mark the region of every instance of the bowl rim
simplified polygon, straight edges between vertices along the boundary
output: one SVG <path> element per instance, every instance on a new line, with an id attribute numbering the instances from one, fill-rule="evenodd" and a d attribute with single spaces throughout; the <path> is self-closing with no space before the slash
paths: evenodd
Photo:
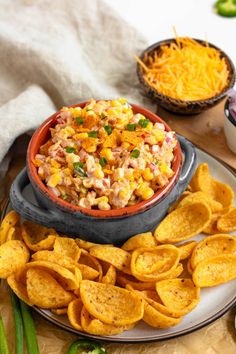
<path id="1" fill-rule="evenodd" d="M 213 103 L 222 99 L 226 94 L 229 89 L 233 87 L 236 80 L 235 67 L 232 61 L 228 55 L 221 49 L 215 45 L 208 41 L 196 38 L 188 37 L 202 44 L 207 43 L 209 46 L 214 48 L 220 52 L 221 56 L 225 58 L 230 69 L 230 75 L 228 83 L 222 91 L 216 95 L 209 98 L 198 100 L 191 100 L 186 101 L 179 99 L 174 98 L 170 96 L 165 95 L 158 91 L 154 88 L 145 80 L 143 76 L 143 72 L 141 66 L 137 61 L 136 69 L 138 78 L 141 84 L 148 87 L 153 94 L 157 95 L 160 100 L 164 100 L 169 99 L 177 105 L 202 105 L 208 103 Z M 156 42 L 151 45 L 142 51 L 140 55 L 139 54 L 139 59 L 143 60 L 144 55 L 152 52 L 157 49 L 162 45 L 167 44 L 167 45 L 172 42 L 176 42 L 176 38 L 173 37 Z"/>
<path id="2" fill-rule="evenodd" d="M 228 97 L 225 103 L 224 107 L 224 111 L 226 119 L 227 119 L 231 122 L 234 127 L 236 127 L 236 120 L 233 118 L 229 109 L 229 99 L 230 101 L 229 97 Z"/>
<path id="3" fill-rule="evenodd" d="M 168 184 L 160 189 L 150 198 L 140 202 L 132 206 L 117 209 L 105 210 L 89 209 L 71 204 L 54 195 L 46 186 L 40 178 L 37 172 L 37 168 L 33 163 L 35 156 L 38 152 L 41 145 L 45 142 L 48 135 L 49 128 L 56 124 L 56 117 L 60 111 L 59 110 L 44 121 L 37 129 L 34 133 L 29 143 L 27 151 L 27 170 L 30 181 L 32 185 L 61 210 L 69 212 L 79 212 L 88 216 L 99 217 L 103 218 L 110 217 L 116 217 L 127 216 L 138 213 L 150 208 L 164 198 L 165 195 L 172 189 L 179 177 L 182 161 L 182 153 L 179 141 L 177 140 L 177 144 L 174 150 L 174 158 L 172 162 L 172 167 L 174 171 L 174 175 L 169 180 Z M 158 116 L 145 108 L 130 103 L 134 112 L 143 114 L 152 121 L 164 124 L 166 131 L 171 131 L 171 128 Z M 86 101 L 70 106 L 68 106 L 73 108 L 78 107 L 84 107 L 88 101 Z"/>

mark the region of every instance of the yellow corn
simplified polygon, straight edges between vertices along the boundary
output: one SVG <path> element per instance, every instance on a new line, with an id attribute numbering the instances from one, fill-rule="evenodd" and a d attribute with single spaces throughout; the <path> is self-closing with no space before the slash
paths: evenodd
<path id="1" fill-rule="evenodd" d="M 152 188 L 148 187 L 142 192 L 141 196 L 143 200 L 146 200 L 152 197 L 154 193 L 154 190 Z"/>
<path id="2" fill-rule="evenodd" d="M 51 163 L 52 167 L 57 168 L 55 169 L 59 169 L 61 166 L 61 164 L 56 161 L 57 160 L 51 159 Z"/>
<path id="3" fill-rule="evenodd" d="M 69 108 L 67 107 L 62 107 L 61 110 L 62 112 L 69 111 Z"/>
<path id="4" fill-rule="evenodd" d="M 76 117 L 81 116 L 81 111 L 83 110 L 79 107 L 75 107 L 77 108 L 72 109 L 72 113 L 73 117 Z"/>
<path id="5" fill-rule="evenodd" d="M 122 104 L 123 104 L 127 103 L 127 99 L 123 98 L 119 98 L 119 102 Z"/>
<path id="6" fill-rule="evenodd" d="M 118 107 L 114 108 L 109 108 L 107 111 L 108 116 L 116 116 L 120 114 L 121 114 L 121 109 Z"/>
<path id="7" fill-rule="evenodd" d="M 72 137 L 76 140 L 84 139 L 88 137 L 88 133 L 79 133 L 77 134 L 76 134 Z"/>
<path id="8" fill-rule="evenodd" d="M 71 174 L 71 172 L 69 168 L 66 168 L 62 171 L 64 171 L 65 175 L 70 176 Z"/>
<path id="9" fill-rule="evenodd" d="M 59 172 L 59 169 L 52 167 L 50 169 L 50 174 L 54 174 Z"/>
<path id="10" fill-rule="evenodd" d="M 133 190 L 136 188 L 137 184 L 135 182 L 131 181 L 130 184 L 130 189 Z"/>
<path id="11" fill-rule="evenodd" d="M 134 178 L 138 180 L 140 178 L 141 174 L 141 170 L 135 169 L 137 170 L 134 170 L 133 174 Z"/>
<path id="12" fill-rule="evenodd" d="M 102 168 L 96 168 L 94 172 L 94 176 L 99 179 L 102 179 L 104 176 L 104 174 L 102 170 L 100 169 Z"/>
<path id="13" fill-rule="evenodd" d="M 127 196 L 130 192 L 128 188 L 124 188 L 120 190 L 119 193 L 119 198 L 122 199 L 127 199 Z"/>
<path id="14" fill-rule="evenodd" d="M 109 175 L 113 174 L 113 171 L 108 169 L 103 169 L 103 172 L 107 174 L 111 174 Z"/>
<path id="15" fill-rule="evenodd" d="M 161 165 L 160 163 L 159 169 L 161 172 L 167 175 L 172 174 L 172 170 L 168 167 L 169 166 L 164 163 L 162 163 Z"/>
<path id="16" fill-rule="evenodd" d="M 75 135 L 75 131 L 71 126 L 67 126 L 65 129 L 65 131 L 68 135 L 69 136 L 73 135 L 74 133 Z"/>
<path id="17" fill-rule="evenodd" d="M 153 128 L 153 123 L 151 122 L 149 122 L 146 128 L 146 130 L 151 131 Z"/>
<path id="18" fill-rule="evenodd" d="M 100 153 L 101 158 L 102 157 L 105 157 L 108 162 L 112 161 L 113 159 L 112 153 L 110 148 L 103 148 Z"/>
<path id="19" fill-rule="evenodd" d="M 142 175 L 144 179 L 144 180 L 148 181 L 152 180 L 154 176 L 149 167 L 147 167 L 144 171 Z"/>
<path id="20" fill-rule="evenodd" d="M 97 147 L 97 145 L 92 145 L 88 146 L 86 143 L 84 146 L 82 142 L 82 148 L 83 146 L 84 150 L 91 153 L 96 151 Z"/>
<path id="21" fill-rule="evenodd" d="M 99 203 L 101 202 L 105 202 L 108 203 L 108 197 L 104 196 L 101 197 L 97 198 L 96 199 L 95 201 L 97 205 Z"/>
<path id="22" fill-rule="evenodd" d="M 33 163 L 36 167 L 40 167 L 42 165 L 42 161 L 38 159 L 34 159 L 33 162 Z"/>
<path id="23" fill-rule="evenodd" d="M 48 181 L 47 184 L 48 186 L 52 188 L 56 187 L 60 180 L 60 177 L 58 173 L 54 173 L 54 174 L 50 176 Z"/>
<path id="24" fill-rule="evenodd" d="M 153 130 L 153 133 L 155 137 L 156 141 L 156 143 L 157 143 L 164 140 L 165 139 L 165 135 L 163 131 L 157 130 Z"/>
<path id="25" fill-rule="evenodd" d="M 119 101 L 121 100 L 112 100 L 111 103 L 112 106 L 115 107 L 119 107 L 123 104 Z"/>

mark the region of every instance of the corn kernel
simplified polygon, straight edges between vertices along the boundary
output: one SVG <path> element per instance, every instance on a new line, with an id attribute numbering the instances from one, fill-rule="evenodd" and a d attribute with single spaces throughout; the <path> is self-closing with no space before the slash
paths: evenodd
<path id="1" fill-rule="evenodd" d="M 123 104 L 118 100 L 112 100 L 111 103 L 112 106 L 115 107 L 119 107 Z"/>
<path id="2" fill-rule="evenodd" d="M 56 168 L 52 167 L 50 169 L 50 174 L 54 174 L 59 172 L 60 171 Z"/>
<path id="3" fill-rule="evenodd" d="M 103 148 L 100 153 L 101 158 L 102 157 L 105 157 L 108 162 L 109 160 L 109 162 L 113 160 L 113 156 L 110 148 Z"/>
<path id="4" fill-rule="evenodd" d="M 88 133 L 79 133 L 77 134 L 76 134 L 72 137 L 77 140 L 84 139 L 88 137 Z"/>
<path id="5" fill-rule="evenodd" d="M 113 174 L 113 171 L 109 169 L 103 169 L 103 172 L 107 174 L 111 174 L 109 175 Z"/>
<path id="6" fill-rule="evenodd" d="M 172 174 L 172 170 L 168 167 L 169 166 L 164 163 L 162 163 L 161 165 L 160 163 L 159 169 L 162 173 L 168 175 Z"/>
<path id="7" fill-rule="evenodd" d="M 36 167 L 40 167 L 41 166 L 43 162 L 42 161 L 38 159 L 35 159 L 34 158 L 33 163 Z"/>
<path id="8" fill-rule="evenodd" d="M 101 202 L 108 203 L 108 197 L 104 196 L 101 197 L 97 198 L 96 197 L 95 204 L 97 204 Z"/>
<path id="9" fill-rule="evenodd" d="M 121 109 L 118 107 L 114 108 L 109 108 L 107 111 L 108 116 L 116 116 L 120 114 L 121 114 Z"/>
<path id="10" fill-rule="evenodd" d="M 152 180 L 154 176 L 149 167 L 147 167 L 144 171 L 142 175 L 144 179 L 144 180 L 148 181 Z"/>
<path id="11" fill-rule="evenodd" d="M 119 192 L 119 198 L 122 199 L 127 199 L 127 195 L 131 192 L 127 189 L 129 188 L 123 188 L 125 189 L 121 189 Z"/>
<path id="12" fill-rule="evenodd" d="M 142 199 L 146 200 L 152 197 L 154 193 L 154 190 L 152 188 L 148 187 L 142 192 L 141 196 L 142 198 Z"/>
<path id="13" fill-rule="evenodd" d="M 51 159 L 51 164 L 54 168 L 59 169 L 61 166 L 61 164 L 55 160 L 53 159 Z"/>
<path id="14" fill-rule="evenodd" d="M 127 99 L 123 98 L 119 98 L 119 102 L 122 104 L 123 104 L 127 103 Z"/>
<path id="15" fill-rule="evenodd" d="M 48 181 L 47 184 L 48 186 L 52 188 L 56 187 L 60 180 L 60 175 L 58 173 L 54 173 L 54 174 L 50 176 Z"/>
<path id="16" fill-rule="evenodd" d="M 134 169 L 133 175 L 135 179 L 139 179 L 141 175 L 141 170 L 136 169 L 135 171 Z"/>
<path id="17" fill-rule="evenodd" d="M 71 126 L 67 126 L 65 129 L 65 131 L 68 135 L 69 136 L 73 135 L 74 133 L 75 135 L 75 131 Z"/>
<path id="18" fill-rule="evenodd" d="M 96 168 L 94 172 L 94 176 L 99 179 L 102 179 L 104 176 L 104 174 L 102 170 L 100 169 L 102 168 Z"/>
<path id="19" fill-rule="evenodd" d="M 153 128 L 153 123 L 151 122 L 149 122 L 146 128 L 146 130 L 151 131 Z"/>
<path id="20" fill-rule="evenodd" d="M 98 203 L 98 209 L 101 210 L 110 210 L 111 208 L 110 204 L 106 202 L 102 202 L 104 201 Z"/>
<path id="21" fill-rule="evenodd" d="M 157 143 L 163 141 L 165 139 L 165 135 L 162 131 L 158 130 L 153 130 L 153 133 L 155 137 Z"/>

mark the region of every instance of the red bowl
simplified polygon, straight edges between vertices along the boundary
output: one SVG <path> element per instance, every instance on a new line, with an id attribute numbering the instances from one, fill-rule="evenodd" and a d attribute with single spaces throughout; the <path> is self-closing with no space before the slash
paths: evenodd
<path id="1" fill-rule="evenodd" d="M 182 157 L 180 145 L 178 141 L 174 151 L 174 158 L 172 164 L 172 168 L 174 172 L 167 185 L 158 190 L 151 198 L 140 202 L 135 205 L 113 210 L 98 210 L 83 208 L 82 207 L 73 205 L 55 196 L 46 186 L 40 178 L 38 174 L 37 169 L 34 164 L 33 161 L 39 152 L 40 146 L 46 142 L 50 135 L 49 128 L 50 128 L 56 125 L 57 121 L 56 117 L 59 112 L 57 112 L 43 122 L 43 123 L 35 132 L 32 137 L 28 147 L 27 158 L 27 169 L 29 178 L 31 183 L 37 190 L 40 189 L 41 193 L 51 201 L 55 206 L 64 211 L 69 212 L 78 212 L 95 217 L 117 217 L 126 216 L 138 213 L 149 208 L 158 202 L 166 194 L 171 190 L 177 181 L 180 172 Z M 166 131 L 171 131 L 170 127 L 159 117 L 150 111 L 136 105 L 131 104 L 134 113 L 140 113 L 147 117 L 150 121 L 164 124 Z M 71 106 L 72 107 L 80 107 L 82 108 L 86 105 L 87 101 Z"/>

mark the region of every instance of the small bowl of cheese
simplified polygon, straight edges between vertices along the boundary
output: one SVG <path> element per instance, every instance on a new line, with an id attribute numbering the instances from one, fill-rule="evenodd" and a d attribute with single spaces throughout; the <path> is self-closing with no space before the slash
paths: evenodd
<path id="1" fill-rule="evenodd" d="M 135 57 L 137 61 L 137 74 L 142 87 L 146 95 L 153 99 L 155 102 L 167 110 L 180 114 L 196 114 L 214 106 L 226 96 L 228 90 L 234 86 L 235 80 L 235 69 L 231 60 L 221 49 L 210 43 L 202 40 L 183 37 L 177 37 L 158 42 L 145 49 L 139 57 Z"/>

